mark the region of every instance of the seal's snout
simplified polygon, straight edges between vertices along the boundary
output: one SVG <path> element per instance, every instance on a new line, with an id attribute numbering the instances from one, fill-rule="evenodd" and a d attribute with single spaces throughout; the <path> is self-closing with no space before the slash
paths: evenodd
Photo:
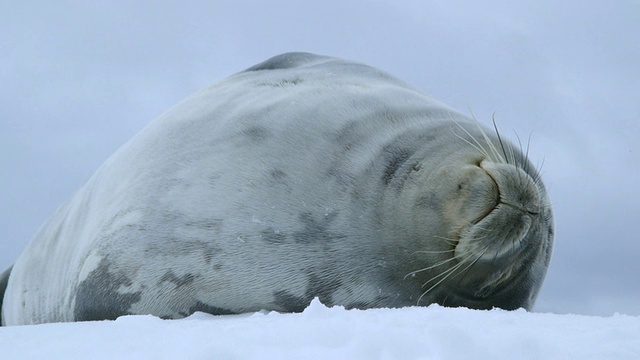
<path id="1" fill-rule="evenodd" d="M 490 211 L 483 210 L 475 221 L 469 222 L 459 230 L 459 240 L 455 247 L 455 257 L 474 269 L 463 280 L 472 291 L 473 297 L 482 298 L 489 296 L 502 286 L 508 283 L 522 263 L 515 260 L 520 258 L 527 247 L 537 240 L 529 234 L 542 211 L 540 193 L 535 181 L 522 169 L 511 164 L 497 163 L 485 160 L 478 165 L 470 183 L 476 188 L 464 202 L 465 206 L 476 203 L 491 207 Z"/>
<path id="2" fill-rule="evenodd" d="M 500 193 L 499 188 L 495 181 L 482 169 L 476 166 L 468 166 L 463 171 L 457 183 L 452 183 L 447 186 L 451 195 L 450 201 L 447 203 L 445 215 L 450 222 L 456 227 L 458 233 L 462 232 L 466 228 L 477 224 L 492 213 L 500 201 Z"/>
<path id="3" fill-rule="evenodd" d="M 531 215 L 535 215 L 539 214 L 541 210 L 540 202 L 540 195 L 534 180 L 522 169 L 510 164 L 498 163 L 484 160 L 479 165 L 495 183 L 499 190 L 500 203 L 527 214 Z"/>
<path id="4" fill-rule="evenodd" d="M 455 250 L 456 255 L 462 259 L 471 258 L 476 261 L 497 263 L 501 259 L 507 262 L 518 256 L 520 250 L 525 245 L 528 233 L 537 216 L 541 212 L 540 195 L 534 180 L 523 170 L 510 164 L 498 163 L 484 160 L 480 163 L 467 182 L 471 190 L 466 194 L 458 199 L 458 217 L 465 220 L 457 230 L 459 240 Z"/>

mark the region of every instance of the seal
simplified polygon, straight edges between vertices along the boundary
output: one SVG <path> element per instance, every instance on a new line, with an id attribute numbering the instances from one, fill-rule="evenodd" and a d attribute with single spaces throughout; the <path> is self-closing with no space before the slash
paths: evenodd
<path id="1" fill-rule="evenodd" d="M 2 276 L 6 284 L 1 320 L 7 325 L 111 319 L 128 314 L 151 314 L 164 318 L 181 318 L 198 311 L 221 315 L 268 310 L 299 313 L 317 296 L 323 304 L 362 309 L 436 304 L 477 308 L 530 309 L 542 284 L 550 259 L 553 237 L 552 209 L 542 180 L 524 151 L 467 117 L 430 98 L 384 72 L 368 66 L 334 58 L 303 53 L 287 53 L 262 62 L 192 96 L 158 118 L 113 154 L 75 195 L 46 222 L 9 271 Z"/>

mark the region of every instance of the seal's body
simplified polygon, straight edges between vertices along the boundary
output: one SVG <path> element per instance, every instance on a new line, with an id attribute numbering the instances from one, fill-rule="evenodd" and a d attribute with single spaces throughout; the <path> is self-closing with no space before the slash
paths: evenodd
<path id="1" fill-rule="evenodd" d="M 397 307 L 435 303 L 476 308 L 531 308 L 549 264 L 553 236 L 551 210 L 544 186 L 526 158 L 516 149 L 467 118 L 374 68 L 333 58 L 293 52 L 272 58 L 194 95 L 160 117 L 111 156 L 76 195 L 49 219 L 10 270 L 2 309 L 2 322 L 9 325 L 65 321 L 112 319 L 124 314 L 151 314 L 165 318 L 180 318 L 199 310 L 218 315 L 262 310 L 302 311 L 315 296 L 326 305 L 342 305 L 348 308 Z"/>

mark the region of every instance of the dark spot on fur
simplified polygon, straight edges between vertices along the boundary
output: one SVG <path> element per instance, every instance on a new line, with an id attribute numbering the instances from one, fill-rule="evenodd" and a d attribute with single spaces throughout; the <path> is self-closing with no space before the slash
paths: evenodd
<path id="1" fill-rule="evenodd" d="M 261 238 L 266 241 L 270 243 L 277 244 L 284 244 L 286 241 L 287 236 L 279 232 L 272 228 L 267 228 L 269 229 L 262 230 L 260 234 Z"/>
<path id="2" fill-rule="evenodd" d="M 283 171 L 279 169 L 274 169 L 270 171 L 270 176 L 274 179 L 279 182 L 286 178 L 287 176 L 287 174 Z"/>
<path id="3" fill-rule="evenodd" d="M 203 255 L 202 253 L 205 262 L 207 265 L 210 264 L 216 253 L 216 250 L 210 247 L 206 247 L 206 245 L 203 250 Z"/>
<path id="4" fill-rule="evenodd" d="M 223 219 L 192 219 L 184 224 L 189 227 L 194 227 L 206 230 L 221 230 L 223 223 Z"/>
<path id="5" fill-rule="evenodd" d="M 276 179 L 281 179 L 287 176 L 285 172 L 279 169 L 275 169 L 270 172 L 271 176 Z"/>
<path id="6" fill-rule="evenodd" d="M 385 185 L 389 184 L 395 176 L 398 170 L 409 158 L 412 154 L 409 150 L 392 146 L 386 146 L 383 150 L 383 155 L 387 164 L 384 171 L 382 179 Z"/>
<path id="7" fill-rule="evenodd" d="M 359 132 L 358 123 L 354 121 L 355 122 L 350 122 L 339 130 L 335 138 L 336 143 L 344 150 L 350 150 L 353 145 L 359 142 Z"/>
<path id="8" fill-rule="evenodd" d="M 424 134 L 419 137 L 421 138 L 419 138 L 422 143 L 431 142 L 435 140 L 436 138 L 436 136 L 431 134 Z"/>
<path id="9" fill-rule="evenodd" d="M 309 280 L 308 287 L 303 296 L 296 296 L 287 291 L 278 291 L 274 292 L 274 299 L 275 305 L 281 308 L 281 311 L 292 312 L 302 312 L 311 302 L 315 297 L 319 298 L 320 302 L 327 306 L 332 306 L 333 302 L 332 298 L 333 294 L 341 285 L 341 281 L 334 281 L 324 280 L 313 274 L 309 274 Z"/>
<path id="10" fill-rule="evenodd" d="M 339 289 L 342 284 L 338 276 L 326 276 L 323 278 L 312 273 L 313 274 L 309 274 L 309 282 L 307 292 L 307 296 L 312 297 L 310 298 L 318 297 L 321 302 L 326 305 L 329 306 L 333 305 L 333 301 L 332 298 L 334 293 Z"/>
<path id="11" fill-rule="evenodd" d="M 319 219 L 319 220 L 314 217 L 312 213 L 306 212 L 300 214 L 299 219 L 303 226 L 303 230 L 294 233 L 295 242 L 308 244 L 311 243 L 323 243 L 338 239 L 344 238 L 346 236 L 332 232 L 329 229 L 331 222 L 337 217 L 338 213 L 334 212 L 329 213 Z"/>
<path id="12" fill-rule="evenodd" d="M 87 278 L 79 284 L 76 293 L 74 313 L 74 317 L 76 321 L 108 320 L 113 320 L 120 316 L 126 315 L 130 314 L 130 307 L 141 299 L 141 291 L 133 293 L 120 293 L 120 287 L 123 286 L 127 287 L 132 285 L 132 281 L 122 272 L 109 272 L 110 263 L 107 258 L 103 258 L 97 268 L 91 272 Z"/>
<path id="13" fill-rule="evenodd" d="M 302 312 L 310 303 L 313 298 L 306 295 L 302 297 L 295 296 L 288 292 L 283 290 L 274 292 L 275 305 L 281 309 L 281 311 L 290 312 Z"/>
<path id="14" fill-rule="evenodd" d="M 437 195 L 434 193 L 429 193 L 429 194 L 421 196 L 416 200 L 415 205 L 420 208 L 431 209 L 438 211 L 441 209 L 441 202 Z"/>
<path id="15" fill-rule="evenodd" d="M 211 173 L 207 178 L 207 182 L 212 186 L 213 186 L 217 185 L 220 179 L 223 178 L 223 174 L 219 172 L 215 172 Z"/>
<path id="16" fill-rule="evenodd" d="M 249 138 L 252 142 L 261 142 L 265 140 L 270 137 L 270 132 L 265 127 L 255 125 L 257 126 L 253 126 L 246 128 L 243 132 L 243 134 Z"/>
<path id="17" fill-rule="evenodd" d="M 203 303 L 199 301 L 195 305 L 191 306 L 186 312 L 180 312 L 180 315 L 188 316 L 196 312 L 202 312 L 214 315 L 232 315 L 237 314 L 236 312 L 226 309 L 218 307 Z"/>
<path id="18" fill-rule="evenodd" d="M 180 277 L 176 276 L 176 274 L 172 271 L 168 271 L 159 279 L 158 286 L 164 282 L 170 282 L 174 284 L 178 288 L 187 285 L 191 284 L 195 279 L 196 275 L 192 274 L 186 274 Z"/>

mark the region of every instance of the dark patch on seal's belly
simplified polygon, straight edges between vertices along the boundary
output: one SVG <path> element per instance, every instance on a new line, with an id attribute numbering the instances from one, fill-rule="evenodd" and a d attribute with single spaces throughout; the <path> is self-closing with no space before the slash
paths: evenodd
<path id="1" fill-rule="evenodd" d="M 237 314 L 237 312 L 203 303 L 199 301 L 197 303 L 189 308 L 187 312 L 181 312 L 181 315 L 188 316 L 196 312 L 202 312 L 207 313 L 213 315 L 232 315 Z"/>
<path id="2" fill-rule="evenodd" d="M 128 287 L 132 285 L 132 281 L 122 273 L 112 273 L 108 270 L 111 264 L 107 258 L 103 258 L 97 268 L 91 272 L 87 278 L 80 283 L 76 291 L 76 299 L 74 311 L 74 317 L 76 321 L 111 320 L 115 320 L 117 317 L 130 314 L 130 309 L 132 305 L 140 301 L 142 291 L 131 293 L 120 293 L 120 286 Z"/>
<path id="3" fill-rule="evenodd" d="M 338 213 L 336 212 L 328 213 L 318 220 L 311 212 L 300 213 L 299 219 L 303 226 L 303 230 L 294 233 L 294 238 L 297 243 L 309 244 L 318 242 L 322 243 L 344 238 L 346 236 L 339 234 L 329 231 L 330 224 L 336 219 Z"/>
<path id="4" fill-rule="evenodd" d="M 192 274 L 186 274 L 180 277 L 176 275 L 173 271 L 167 271 L 160 279 L 158 282 L 158 286 L 164 282 L 170 282 L 174 284 L 176 288 L 191 284 L 195 280 L 196 275 Z"/>
<path id="5" fill-rule="evenodd" d="M 306 289 L 304 296 L 296 296 L 285 290 L 280 291 L 276 291 L 273 293 L 275 305 L 279 307 L 281 311 L 292 312 L 302 312 L 311 302 L 313 298 L 318 297 L 321 303 L 327 306 L 333 306 L 333 294 L 342 286 L 342 282 L 339 280 L 327 281 L 314 274 L 309 274 L 307 291 Z M 328 275 L 327 278 L 337 278 L 337 276 Z"/>
<path id="6" fill-rule="evenodd" d="M 290 312 L 302 312 L 310 303 L 313 297 L 309 298 L 307 295 L 303 296 L 296 296 L 285 290 L 284 290 L 274 292 L 274 301 L 277 306 L 283 311 Z"/>
<path id="7" fill-rule="evenodd" d="M 307 291 L 308 296 L 312 298 L 318 297 L 323 304 L 328 305 L 332 305 L 332 298 L 334 293 L 340 288 L 342 284 L 337 275 L 329 275 L 324 277 L 327 279 L 334 279 L 332 280 L 324 280 L 319 276 L 315 274 L 309 274 L 309 283 Z"/>

